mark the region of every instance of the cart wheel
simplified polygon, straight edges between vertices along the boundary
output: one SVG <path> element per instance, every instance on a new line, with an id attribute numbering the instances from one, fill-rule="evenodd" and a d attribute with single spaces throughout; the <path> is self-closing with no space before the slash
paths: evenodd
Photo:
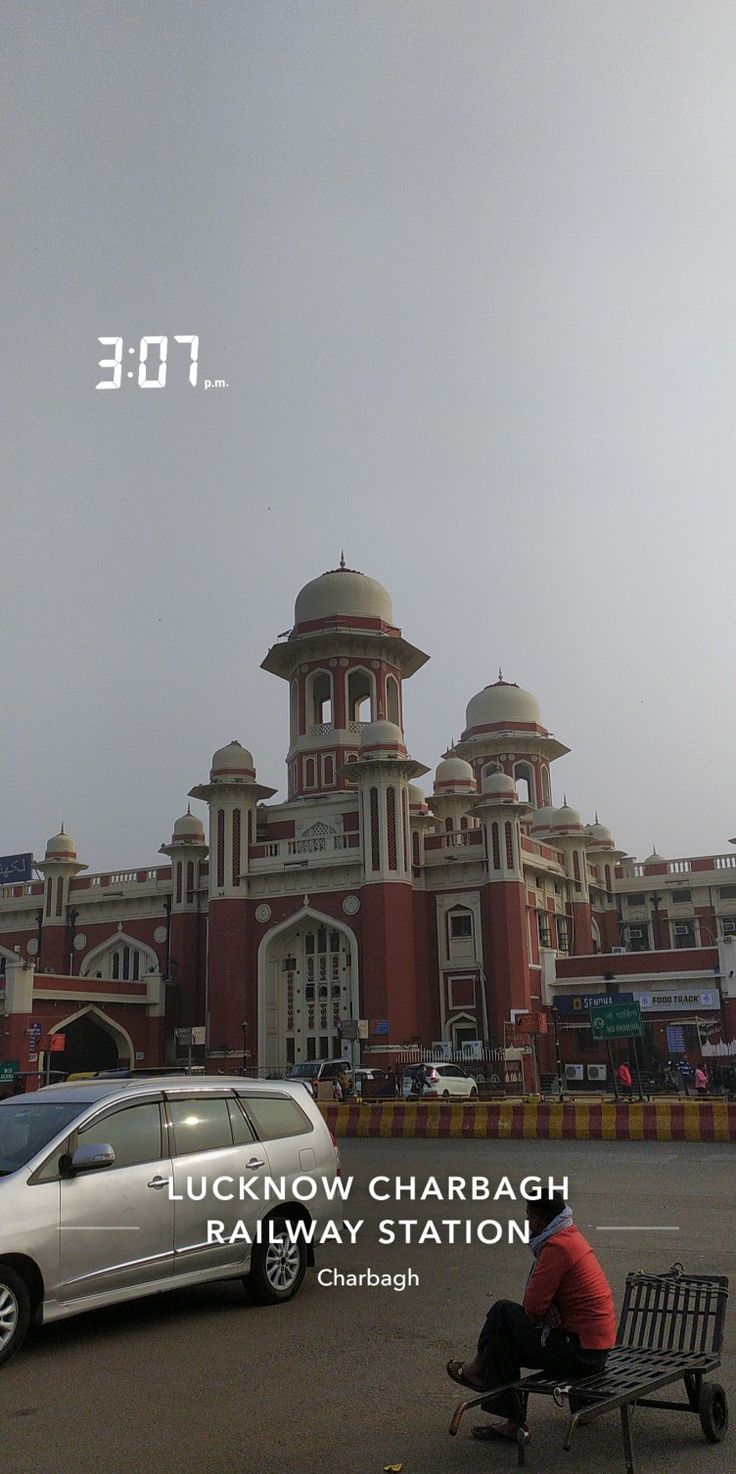
<path id="1" fill-rule="evenodd" d="M 728 1410 L 726 1396 L 723 1385 L 712 1382 L 703 1382 L 701 1389 L 699 1407 L 699 1415 L 702 1428 L 706 1439 L 712 1443 L 718 1443 L 723 1439 L 728 1427 Z"/>

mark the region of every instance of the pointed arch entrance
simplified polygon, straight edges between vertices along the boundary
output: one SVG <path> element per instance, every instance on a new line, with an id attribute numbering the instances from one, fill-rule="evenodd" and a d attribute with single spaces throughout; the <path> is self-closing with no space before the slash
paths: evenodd
<path id="1" fill-rule="evenodd" d="M 69 1073 L 131 1067 L 134 1060 L 134 1050 L 132 1040 L 126 1030 L 96 1007 L 89 1006 L 55 1026 L 53 1033 L 65 1034 L 65 1051 L 52 1054 L 51 1068 Z"/>
<path id="2" fill-rule="evenodd" d="M 345 924 L 306 906 L 293 917 L 275 927 L 263 938 L 259 950 L 259 1063 L 271 1070 L 283 1070 L 296 1061 L 326 1057 L 338 1057 L 346 1051 L 338 1029 L 339 1023 L 358 1018 L 358 949 L 354 933 Z"/>

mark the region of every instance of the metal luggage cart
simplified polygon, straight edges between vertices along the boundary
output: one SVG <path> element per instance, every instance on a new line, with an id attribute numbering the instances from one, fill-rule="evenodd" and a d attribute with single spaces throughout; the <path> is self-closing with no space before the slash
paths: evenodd
<path id="1" fill-rule="evenodd" d="M 526 1419 L 529 1397 L 533 1394 L 550 1395 L 558 1406 L 569 1408 L 563 1448 L 569 1452 L 578 1423 L 587 1424 L 604 1414 L 619 1410 L 627 1474 L 636 1474 L 631 1418 L 636 1407 L 649 1407 L 698 1415 L 705 1438 L 713 1444 L 722 1441 L 729 1423 L 726 1394 L 721 1384 L 703 1379 L 719 1366 L 729 1285 L 726 1277 L 686 1274 L 679 1263 L 663 1274 L 628 1273 L 615 1348 L 610 1352 L 603 1373 L 573 1381 L 560 1381 L 541 1371 L 494 1391 L 511 1391 L 517 1401 L 519 1431 L 517 1441 L 518 1463 L 523 1466 L 530 1435 Z M 478 1406 L 492 1394 L 488 1391 L 456 1406 L 449 1431 L 456 1434 L 465 1411 Z M 684 1384 L 687 1400 L 671 1401 L 652 1395 L 681 1380 Z"/>

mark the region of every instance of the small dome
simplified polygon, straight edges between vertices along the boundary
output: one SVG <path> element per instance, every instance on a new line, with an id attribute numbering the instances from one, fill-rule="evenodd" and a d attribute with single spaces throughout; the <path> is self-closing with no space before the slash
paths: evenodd
<path id="1" fill-rule="evenodd" d="M 601 845 L 613 845 L 613 840 L 612 833 L 608 827 L 600 823 L 596 817 L 595 823 L 586 826 L 586 835 L 594 842 Z"/>
<path id="2" fill-rule="evenodd" d="M 378 756 L 394 757 L 399 756 L 406 756 L 406 749 L 401 729 L 394 723 L 387 721 L 376 721 L 365 725 L 361 732 L 361 754 L 363 758 Z"/>
<path id="3" fill-rule="evenodd" d="M 550 829 L 554 824 L 556 811 L 554 806 L 548 805 L 535 810 L 532 816 L 532 830 Z"/>
<path id="4" fill-rule="evenodd" d="M 65 860 L 75 860 L 77 852 L 75 840 L 69 835 L 65 833 L 62 825 L 60 832 L 48 840 L 45 855 L 46 860 L 60 859 Z"/>
<path id="5" fill-rule="evenodd" d="M 515 684 L 499 679 L 496 683 L 489 685 L 471 699 L 466 710 L 466 732 L 479 728 L 488 728 L 511 731 L 541 726 L 541 713 L 536 697 Z"/>
<path id="6" fill-rule="evenodd" d="M 186 814 L 176 820 L 173 827 L 172 842 L 205 843 L 204 825 L 199 817 L 195 815 L 188 809 Z"/>
<path id="7" fill-rule="evenodd" d="M 255 779 L 255 768 L 252 754 L 236 740 L 234 740 L 214 753 L 213 757 L 210 776 L 211 780 L 228 778 Z"/>
<path id="8" fill-rule="evenodd" d="M 415 784 L 409 784 L 408 787 L 410 809 L 415 810 L 427 810 L 426 798 L 423 789 Z"/>
<path id="9" fill-rule="evenodd" d="M 473 770 L 469 763 L 459 757 L 451 756 L 441 760 L 436 769 L 434 781 L 434 793 L 462 793 L 475 792 L 477 787 Z"/>
<path id="10" fill-rule="evenodd" d="M 582 821 L 579 812 L 570 806 L 565 802 L 561 807 L 555 810 L 552 825 L 555 829 L 582 829 Z"/>
<path id="11" fill-rule="evenodd" d="M 355 616 L 362 620 L 380 621 L 393 627 L 394 619 L 391 597 L 386 589 L 375 580 L 359 572 L 343 567 L 329 571 L 308 583 L 296 597 L 294 618 L 296 626 L 334 616 Z"/>
<path id="12" fill-rule="evenodd" d="M 499 799 L 518 801 L 518 796 L 514 780 L 511 776 L 499 770 L 497 771 L 487 770 L 484 774 L 482 780 L 482 792 L 489 796 Z"/>
<path id="13" fill-rule="evenodd" d="M 668 863 L 665 857 L 664 857 L 656 851 L 656 847 L 654 847 L 652 852 L 643 862 L 644 866 L 655 865 L 660 865 Z"/>

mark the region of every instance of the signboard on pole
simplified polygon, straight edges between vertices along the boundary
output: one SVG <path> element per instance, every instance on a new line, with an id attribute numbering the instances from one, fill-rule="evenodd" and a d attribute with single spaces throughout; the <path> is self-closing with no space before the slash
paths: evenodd
<path id="1" fill-rule="evenodd" d="M 351 1019 L 341 1020 L 338 1028 L 341 1038 L 346 1041 L 353 1042 L 358 1038 L 358 1021 Z"/>
<path id="2" fill-rule="evenodd" d="M 630 1003 L 620 1003 L 596 1006 L 589 1010 L 590 1026 L 594 1040 L 604 1042 L 624 1038 L 642 1038 L 642 1021 L 639 1003 L 635 1001 Z"/>
<path id="3" fill-rule="evenodd" d="M 17 1059 L 13 1061 L 4 1061 L 0 1062 L 0 1083 L 6 1083 L 13 1080 L 15 1074 L 19 1072 L 20 1068 L 20 1063 Z"/>

